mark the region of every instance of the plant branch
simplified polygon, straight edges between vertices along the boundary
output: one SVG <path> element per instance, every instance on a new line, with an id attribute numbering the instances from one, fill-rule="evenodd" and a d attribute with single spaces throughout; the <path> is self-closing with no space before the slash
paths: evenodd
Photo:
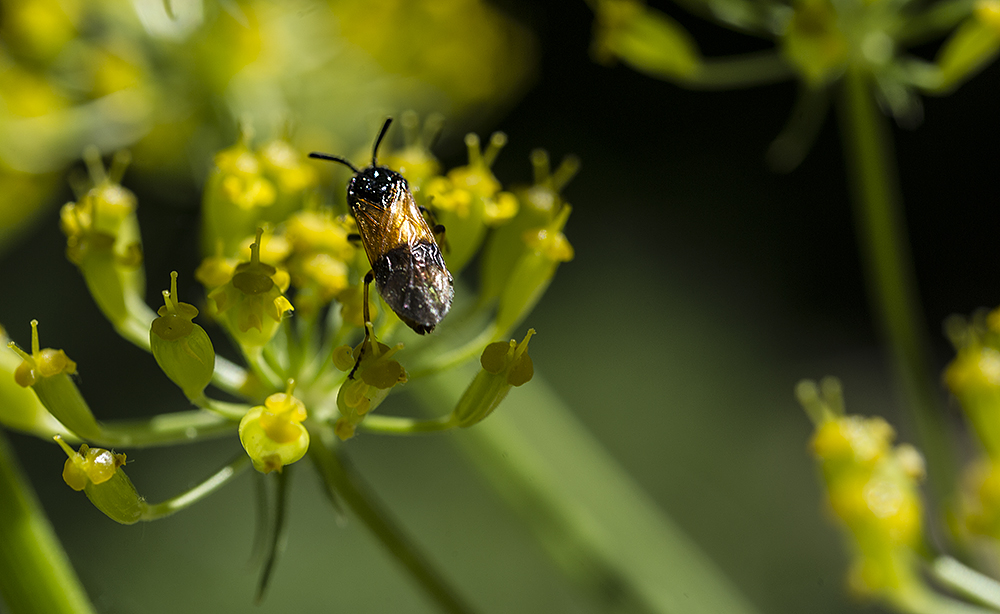
<path id="1" fill-rule="evenodd" d="M 898 386 L 914 418 L 921 447 L 928 459 L 929 470 L 939 501 L 952 491 L 957 470 L 947 437 L 948 431 L 935 383 L 940 378 L 932 371 L 925 319 L 919 302 L 911 259 L 889 134 L 873 95 L 869 76 L 857 67 L 850 67 L 845 75 L 840 106 L 846 162 L 854 193 L 855 217 L 863 259 L 867 268 L 867 282 L 876 324 L 884 336 L 893 365 Z"/>
<path id="2" fill-rule="evenodd" d="M 935 560 L 930 569 L 935 578 L 960 594 L 1000 612 L 1000 584 L 994 579 L 968 567 L 952 557 L 942 556 Z"/>
<path id="3" fill-rule="evenodd" d="M 743 89 L 785 81 L 794 77 L 795 73 L 792 67 L 776 49 L 757 52 L 751 52 L 733 56 L 713 57 L 703 59 L 697 71 L 689 77 L 677 78 L 678 84 L 685 88 L 697 90 L 720 90 Z"/>
<path id="4" fill-rule="evenodd" d="M 105 421 L 100 423 L 101 429 L 100 437 L 92 441 L 106 447 L 147 447 L 171 445 L 231 434 L 235 434 L 238 422 L 219 415 L 201 410 L 162 414 L 140 420 Z"/>
<path id="5" fill-rule="evenodd" d="M 250 460 L 247 454 L 242 451 L 233 460 L 214 474 L 199 484 L 181 494 L 156 504 L 150 504 L 142 516 L 141 521 L 151 521 L 161 519 L 185 508 L 210 495 L 244 471 L 250 465 Z"/>
<path id="6" fill-rule="evenodd" d="M 69 560 L 33 491 L 21 472 L 4 433 L 0 429 L 0 599 L 12 614 L 92 614 L 94 610 Z"/>
<path id="7" fill-rule="evenodd" d="M 331 427 L 325 424 L 316 424 L 310 429 L 311 437 L 309 452 L 330 494 L 339 496 L 354 513 L 428 594 L 444 611 L 454 614 L 470 614 L 473 610 L 423 556 L 418 545 L 412 542 L 392 519 L 388 512 L 347 463 L 335 450 L 336 438 Z"/>
<path id="8" fill-rule="evenodd" d="M 380 434 L 397 435 L 406 435 L 418 433 L 438 432 L 452 429 L 456 426 L 450 414 L 435 419 L 421 419 L 375 414 L 365 416 L 365 420 L 358 426 L 363 430 Z"/>

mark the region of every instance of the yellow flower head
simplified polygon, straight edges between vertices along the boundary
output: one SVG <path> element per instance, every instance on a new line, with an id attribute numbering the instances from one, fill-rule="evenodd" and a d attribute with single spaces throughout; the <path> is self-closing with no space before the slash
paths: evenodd
<path id="1" fill-rule="evenodd" d="M 421 131 L 417 114 L 411 110 L 402 114 L 401 121 L 404 131 L 404 148 L 382 154 L 382 163 L 395 169 L 406 178 L 414 195 L 419 195 L 425 182 L 432 177 L 439 175 L 441 171 L 441 165 L 429 148 L 440 132 L 443 126 L 443 117 L 437 113 L 428 116 Z"/>
<path id="2" fill-rule="evenodd" d="M 82 491 L 88 483 L 99 484 L 109 481 L 120 467 L 124 466 L 126 461 L 126 455 L 101 448 L 92 448 L 86 444 L 82 444 L 79 451 L 74 451 L 57 435 L 55 439 L 69 457 L 64 465 L 63 474 L 63 479 L 73 490 Z"/>
<path id="3" fill-rule="evenodd" d="M 335 426 L 335 432 L 343 441 L 354 435 L 356 426 L 386 398 L 392 387 L 407 381 L 407 375 L 401 364 L 392 358 L 403 346 L 401 343 L 391 348 L 375 339 L 371 322 L 366 323 L 367 333 L 361 344 L 354 348 L 343 346 L 335 348 L 333 355 L 334 365 L 342 371 L 350 371 L 350 377 L 340 388 L 337 399 L 337 404 L 341 415 Z"/>
<path id="4" fill-rule="evenodd" d="M 221 192 L 230 202 L 244 210 L 267 207 L 274 203 L 276 193 L 274 185 L 262 175 L 262 166 L 257 156 L 249 147 L 250 133 L 245 130 L 241 139 L 236 145 L 220 152 L 215 156 L 216 171 Z"/>
<path id="5" fill-rule="evenodd" d="M 289 284 L 289 273 L 259 261 L 259 244 L 262 231 L 258 230 L 257 242 L 251 246 L 251 260 L 237 265 L 232 279 L 225 285 L 211 292 L 208 297 L 216 306 L 216 313 L 220 315 L 227 328 L 237 341 L 246 347 L 260 347 L 266 344 L 275 334 L 285 312 L 293 310 L 293 306 L 283 294 Z"/>
<path id="6" fill-rule="evenodd" d="M 76 373 L 76 363 L 67 356 L 64 351 L 50 348 L 41 349 L 38 334 L 38 320 L 31 320 L 32 331 L 31 354 L 27 354 L 12 341 L 8 342 L 8 347 L 18 353 L 22 357 L 22 362 L 15 371 L 14 376 L 16 382 L 23 387 L 33 386 L 42 378 L 53 377 L 60 374 L 66 374 L 71 375 Z"/>
<path id="7" fill-rule="evenodd" d="M 923 459 L 916 449 L 908 445 L 892 446 L 893 430 L 884 419 L 845 415 L 839 382 L 829 377 L 822 382 L 822 397 L 816 384 L 805 380 L 798 385 L 797 394 L 802 405 L 817 426 L 812 442 L 812 451 L 822 470 L 830 507 L 852 538 L 855 558 L 849 579 L 853 589 L 862 593 L 877 594 L 891 598 L 904 594 L 922 581 L 919 574 L 916 553 L 921 538 L 922 522 L 922 505 L 917 484 L 924 474 Z"/>
<path id="8" fill-rule="evenodd" d="M 294 213 L 285 224 L 285 236 L 293 252 L 300 253 L 322 252 L 345 261 L 351 260 L 357 250 L 348 240 L 348 235 L 355 231 L 345 218 L 337 218 L 328 210 L 308 209 Z"/>
<path id="9" fill-rule="evenodd" d="M 292 395 L 296 383 L 290 379 L 285 392 L 272 394 L 265 399 L 264 405 L 252 408 L 241 420 L 239 430 L 241 442 L 257 470 L 263 473 L 274 471 L 281 471 L 284 466 L 295 462 L 302 458 L 308 449 L 310 438 L 307 430 L 301 424 L 307 417 L 306 409 L 302 401 Z"/>
<path id="10" fill-rule="evenodd" d="M 60 225 L 67 238 L 67 258 L 79 267 L 93 251 L 102 252 L 113 251 L 115 259 L 122 265 L 135 267 L 141 262 L 141 252 L 135 215 L 137 200 L 132 192 L 120 185 L 120 181 L 130 161 L 130 155 L 123 151 L 116 154 L 110 171 L 106 174 L 100 160 L 100 156 L 96 149 L 90 149 L 84 154 L 88 164 L 93 185 L 77 202 L 66 203 L 60 211 Z"/>
<path id="11" fill-rule="evenodd" d="M 177 272 L 171 272 L 171 290 L 162 292 L 165 304 L 157 312 L 159 316 L 150 325 L 150 344 L 155 360 L 167 376 L 182 389 L 187 397 L 194 400 L 202 398 L 204 390 L 211 381 L 215 366 L 215 354 L 213 345 L 204 329 L 192 321 L 199 311 L 192 305 L 178 301 L 177 293 Z"/>
<path id="12" fill-rule="evenodd" d="M 83 491 L 91 502 L 111 519 L 122 524 L 132 524 L 140 520 L 148 510 L 148 505 L 139 494 L 122 468 L 126 461 L 126 455 L 101 448 L 93 448 L 85 444 L 81 445 L 79 451 L 73 451 L 58 435 L 53 438 L 68 456 L 63 469 L 63 480 L 76 491 Z"/>

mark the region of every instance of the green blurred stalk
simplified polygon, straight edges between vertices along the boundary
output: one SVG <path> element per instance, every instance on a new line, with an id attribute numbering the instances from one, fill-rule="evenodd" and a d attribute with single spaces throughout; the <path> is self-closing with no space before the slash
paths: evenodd
<path id="1" fill-rule="evenodd" d="M 839 106 L 848 172 L 852 183 L 858 237 L 867 271 L 867 280 L 877 326 L 885 337 L 898 386 L 914 419 L 922 451 L 927 457 L 932 487 L 939 501 L 952 492 L 957 468 L 947 436 L 948 431 L 938 390 L 934 384 L 940 377 L 932 370 L 925 318 L 919 302 L 906 232 L 899 187 L 886 120 L 877 107 L 868 73 L 852 65 L 845 74 Z"/>
<path id="2" fill-rule="evenodd" d="M 5 434 L 0 429 L 0 596 L 10 614 L 85 614 L 95 612 L 42 508 L 16 462 Z"/>
<path id="3" fill-rule="evenodd" d="M 529 527 L 566 575 L 605 607 L 600 611 L 688 614 L 749 614 L 757 612 L 728 579 L 656 505 L 575 418 L 572 412 L 536 373 L 533 381 L 511 392 L 507 400 L 485 421 L 455 435 L 460 447 Z M 438 414 L 451 409 L 475 374 L 474 364 L 432 376 L 409 388 L 429 413 Z"/>
<path id="4" fill-rule="evenodd" d="M 332 428 L 325 424 L 317 424 L 310 431 L 311 437 L 309 453 L 332 499 L 340 499 L 350 509 L 443 612 L 454 614 L 472 614 L 475 610 L 462 598 L 457 589 L 441 576 L 421 550 L 418 544 L 412 541 L 394 519 L 390 512 L 344 458 L 337 453 L 338 442 Z"/>

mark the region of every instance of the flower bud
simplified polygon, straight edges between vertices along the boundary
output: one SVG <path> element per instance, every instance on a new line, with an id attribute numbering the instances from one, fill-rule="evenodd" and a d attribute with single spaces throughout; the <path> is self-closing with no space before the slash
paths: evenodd
<path id="1" fill-rule="evenodd" d="M 195 279 L 201 283 L 209 291 L 219 288 L 230 281 L 234 275 L 236 266 L 239 264 L 239 260 L 235 258 L 227 258 L 222 255 L 222 242 L 218 241 L 215 255 L 204 258 L 198 267 L 195 272 Z"/>
<path id="2" fill-rule="evenodd" d="M 794 11 L 782 39 L 784 55 L 796 67 L 806 83 L 813 87 L 817 87 L 829 81 L 842 72 L 848 58 L 848 44 L 846 36 L 840 29 L 838 13 L 833 3 L 828 0 L 803 0 L 794 4 Z"/>
<path id="3" fill-rule="evenodd" d="M 482 368 L 461 398 L 452 413 L 451 422 L 461 427 L 467 427 L 477 423 L 486 418 L 503 400 L 513 386 L 521 386 L 533 377 L 533 363 L 527 351 L 530 339 L 535 333 L 535 329 L 529 329 L 521 343 L 514 341 L 490 343 L 484 350 L 481 357 Z"/>
<path id="4" fill-rule="evenodd" d="M 828 379 L 824 384 L 824 398 L 819 396 L 815 385 L 810 382 L 799 383 L 798 397 L 817 426 L 812 442 L 812 451 L 822 470 L 830 507 L 852 538 L 855 556 L 849 578 L 852 588 L 859 592 L 895 599 L 922 587 L 916 551 L 920 544 L 922 524 L 922 503 L 919 496 L 917 481 L 923 477 L 923 459 L 913 447 L 908 445 L 892 446 L 893 430 L 883 419 L 845 415 L 840 397 L 839 383 Z"/>
<path id="5" fill-rule="evenodd" d="M 89 407 L 69 375 L 76 374 L 76 363 L 69 359 L 64 351 L 48 348 L 40 349 L 37 327 L 37 320 L 32 320 L 32 353 L 28 354 L 16 346 L 12 340 L 8 346 L 22 357 L 22 362 L 15 371 L 14 379 L 22 387 L 31 386 L 38 398 L 50 413 L 78 436 L 91 439 L 99 437 L 101 429 Z"/>
<path id="6" fill-rule="evenodd" d="M 984 320 L 980 317 L 969 323 L 957 315 L 946 321 L 946 330 L 956 348 L 956 356 L 946 368 L 944 374 L 944 381 L 951 392 L 959 401 L 962 408 L 987 454 L 996 461 L 1000 461 L 1000 342 L 996 330 L 990 330 L 1000 310 L 996 310 Z"/>
<path id="7" fill-rule="evenodd" d="M 941 47 L 936 58 L 936 63 L 939 70 L 940 82 L 934 90 L 938 93 L 947 93 L 976 74 L 991 62 L 1000 50 L 1000 0 L 980 0 L 976 3 L 972 17 L 959 25 Z"/>
<path id="8" fill-rule="evenodd" d="M 295 211 L 302 209 L 305 203 L 305 196 L 318 185 L 318 177 L 315 167 L 305 162 L 305 157 L 284 137 L 267 142 L 259 151 L 259 158 L 265 175 L 276 188 L 274 204 L 263 210 L 261 220 L 275 224 L 281 223 Z"/>
<path id="9" fill-rule="evenodd" d="M 961 529 L 973 535 L 984 536 L 1000 540 L 1000 463 L 982 458 L 970 464 L 964 472 L 956 514 Z"/>
<path id="10" fill-rule="evenodd" d="M 15 381 L 14 374 L 23 361 L 15 352 L 0 351 L 0 425 L 44 437 L 50 437 L 56 434 L 66 434 L 70 432 L 52 416 L 34 393 L 21 386 Z M 0 326 L 0 345 L 7 345 L 9 340 Z"/>
<path id="11" fill-rule="evenodd" d="M 479 138 L 474 134 L 467 135 L 466 142 L 469 153 L 469 165 L 450 170 L 447 177 L 438 177 L 428 181 L 424 201 L 433 210 L 438 222 L 445 226 L 447 234 L 444 256 L 449 268 L 454 272 L 460 271 L 478 250 L 485 236 L 488 226 L 495 226 L 514 217 L 518 209 L 517 199 L 511 193 L 501 192 L 501 184 L 492 173 L 491 166 L 502 148 L 506 143 L 506 135 L 498 132 L 493 135 L 485 152 L 481 152 Z"/>
<path id="12" fill-rule="evenodd" d="M 558 216 L 564 203 L 559 193 L 579 169 L 579 159 L 574 156 L 567 156 L 554 173 L 550 173 L 549 156 L 544 150 L 536 149 L 530 154 L 534 170 L 534 183 L 531 187 L 515 190 L 520 206 L 517 215 L 507 223 L 496 228 L 491 234 L 483 251 L 481 269 L 481 294 L 484 300 L 490 300 L 498 296 L 509 279 L 512 272 L 519 259 L 528 249 L 523 236 L 527 230 L 548 225 Z"/>
<path id="13" fill-rule="evenodd" d="M 527 250 L 517 262 L 500 296 L 496 321 L 496 328 L 500 337 L 506 336 L 530 312 L 546 290 L 560 263 L 572 260 L 574 253 L 573 248 L 562 232 L 571 211 L 570 205 L 564 205 L 552 222 L 546 226 L 525 231 L 523 235 Z"/>
<path id="14" fill-rule="evenodd" d="M 136 212 L 136 197 L 119 183 L 130 156 L 123 151 L 116 155 L 111 169 L 106 176 L 97 150 L 88 150 L 85 154 L 94 186 L 78 202 L 65 204 L 60 213 L 62 229 L 67 238 L 67 258 L 79 267 L 90 292 L 101 311 L 116 328 L 124 327 L 132 319 L 145 323 L 152 318 L 144 302 L 145 278 L 141 267 L 142 249 Z"/>
<path id="15" fill-rule="evenodd" d="M 262 231 L 258 229 L 257 242 L 251 246 L 251 260 L 237 265 L 232 280 L 211 292 L 207 297 L 216 304 L 216 313 L 234 339 L 241 345 L 248 348 L 258 348 L 267 344 L 276 332 L 285 312 L 295 309 L 282 293 L 289 285 L 288 273 L 260 261 L 259 254 L 260 239 Z"/>
<path id="16" fill-rule="evenodd" d="M 355 258 L 357 250 L 347 239 L 349 231 L 343 220 L 334 218 L 329 211 L 305 210 L 293 215 L 286 224 L 285 234 L 293 252 L 287 262 L 288 269 L 296 289 L 296 305 L 299 311 L 305 315 L 314 314 L 348 287 L 349 263 Z"/>
<path id="17" fill-rule="evenodd" d="M 63 479 L 70 487 L 77 491 L 83 490 L 94 506 L 110 518 L 122 524 L 133 524 L 142 518 L 148 507 L 145 501 L 137 492 L 133 484 L 121 468 L 126 463 L 126 455 L 99 448 L 92 448 L 84 443 L 76 453 L 58 435 L 54 438 L 68 456 L 63 471 Z"/>
<path id="18" fill-rule="evenodd" d="M 242 419 L 239 426 L 239 434 L 241 442 L 257 470 L 263 473 L 269 473 L 276 470 L 280 472 L 284 466 L 295 462 L 302 458 L 308 449 L 310 439 L 308 432 L 301 423 L 308 416 L 303 402 L 293 396 L 294 380 L 289 380 L 286 392 L 272 394 L 265 399 L 264 405 L 252 408 Z"/>
<path id="19" fill-rule="evenodd" d="M 171 274 L 171 289 L 163 292 L 165 305 L 158 310 L 159 317 L 152 322 L 150 329 L 150 340 L 152 352 L 158 364 L 171 381 L 178 385 L 189 399 L 196 400 L 203 398 L 205 389 L 212 379 L 215 365 L 215 354 L 213 345 L 204 329 L 191 321 L 199 312 L 193 305 L 177 301 L 177 271 Z"/>
<path id="20" fill-rule="evenodd" d="M 646 7 L 636 0 L 601 0 L 596 3 L 596 22 L 594 39 L 591 52 L 597 62 L 609 64 L 618 58 L 639 71 L 662 78 L 684 78 L 696 73 L 700 67 L 700 54 L 691 36 L 677 23 L 664 13 Z"/>
<path id="21" fill-rule="evenodd" d="M 215 166 L 205 185 L 202 210 L 203 220 L 202 250 L 205 255 L 214 253 L 218 240 L 223 243 L 223 256 L 231 256 L 238 252 L 239 243 L 266 219 L 265 210 L 275 204 L 277 196 L 275 187 L 271 180 L 264 176 L 261 160 L 249 147 L 252 132 L 247 125 L 242 125 L 240 142 L 218 153 L 215 158 Z"/>
<path id="22" fill-rule="evenodd" d="M 353 350 L 348 346 L 341 346 L 334 349 L 333 358 L 334 366 L 343 371 L 352 371 L 352 377 L 342 384 L 338 393 L 337 405 L 341 415 L 335 426 L 335 432 L 342 441 L 353 437 L 357 425 L 361 423 L 365 416 L 380 405 L 394 386 L 407 381 L 407 375 L 401 364 L 391 357 L 404 346 L 399 344 L 392 348 L 375 340 L 371 322 L 366 323 L 367 333 L 363 341 Z"/>
<path id="23" fill-rule="evenodd" d="M 414 196 L 419 197 L 426 182 L 441 172 L 441 165 L 429 148 L 439 134 L 443 126 L 443 117 L 439 114 L 432 114 L 427 117 L 421 131 L 417 112 L 407 111 L 402 114 L 401 121 L 404 137 L 404 148 L 383 153 L 381 157 L 383 164 L 398 171 L 407 181 Z"/>

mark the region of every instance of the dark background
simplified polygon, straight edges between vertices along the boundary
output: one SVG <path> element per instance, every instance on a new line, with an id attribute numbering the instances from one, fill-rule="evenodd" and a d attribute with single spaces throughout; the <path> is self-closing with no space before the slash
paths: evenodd
<path id="1" fill-rule="evenodd" d="M 866 297 L 836 119 L 832 114 L 802 166 L 783 176 L 767 170 L 764 153 L 787 119 L 797 88 L 789 83 L 733 92 L 690 92 L 621 67 L 598 66 L 588 57 L 593 15 L 582 1 L 504 5 L 538 34 L 542 63 L 535 87 L 494 126 L 510 138 L 494 169 L 505 185 L 530 181 L 529 151 L 542 145 L 556 162 L 569 152 L 581 156 L 583 169 L 563 193 L 575 209 L 565 232 L 577 250 L 527 323 L 540 332 L 531 347 L 536 367 L 621 463 L 737 583 L 762 612 L 845 612 L 858 608 L 843 589 L 847 559 L 838 534 L 827 518 L 807 446 L 811 426 L 791 395 L 798 378 L 842 377 L 850 412 L 886 414 L 908 441 L 915 441 L 898 406 Z M 893 130 L 914 263 L 938 368 L 951 354 L 939 330 L 944 316 L 1000 303 L 996 280 L 997 70 L 992 67 L 948 97 L 924 99 L 925 120 L 913 130 Z M 13 440 L 92 595 L 107 612 L 155 611 L 178 602 L 157 568 L 188 587 L 203 611 L 247 611 L 255 573 L 246 563 L 252 532 L 249 480 L 243 479 L 218 495 L 166 521 L 124 529 L 113 525 L 57 479 L 61 462 L 46 443 L 16 435 Z M 378 490 L 440 564 L 485 611 L 594 611 L 553 571 L 537 546 L 443 438 L 393 439 L 367 437 L 356 440 L 354 457 Z M 115 338 L 67 261 L 53 210 L 0 263 L 7 298 L 0 303 L 0 319 L 19 343 L 27 344 L 27 320 L 40 318 L 42 345 L 55 338 L 81 366 L 83 392 L 105 417 L 175 409 L 183 400 L 142 352 Z M 354 523 L 337 530 L 311 478 L 298 479 L 289 545 L 264 611 L 284 611 L 308 587 L 327 586 L 339 611 L 434 611 Z M 141 203 L 151 305 L 170 269 L 194 269 L 197 191 L 182 186 L 159 201 Z M 233 441 L 137 453 L 129 474 L 152 501 L 172 494 L 239 449 Z M 691 30 L 706 56 L 764 48 L 762 41 L 722 30 L 660 3 Z M 464 164 L 464 153 L 456 143 L 443 142 L 445 167 Z M 203 539 L 214 546 L 192 555 Z"/>

